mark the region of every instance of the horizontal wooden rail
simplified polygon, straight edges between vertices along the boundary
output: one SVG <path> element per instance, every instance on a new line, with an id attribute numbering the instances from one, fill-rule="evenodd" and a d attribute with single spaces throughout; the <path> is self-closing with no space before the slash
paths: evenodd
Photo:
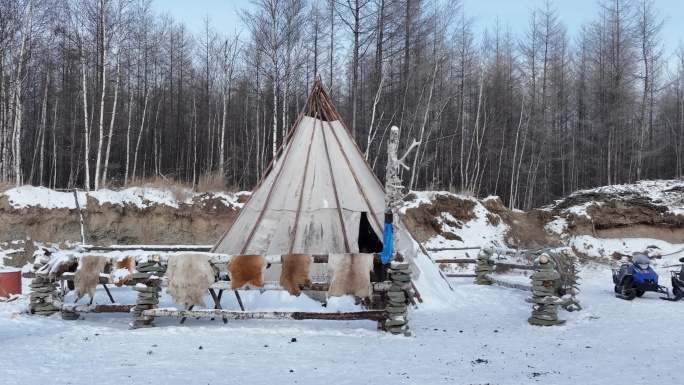
<path id="1" fill-rule="evenodd" d="M 89 305 L 72 303 L 74 304 L 65 303 L 60 301 L 54 301 L 51 303 L 62 311 L 82 313 L 119 313 L 117 312 L 129 313 L 132 308 L 136 306 L 135 304 L 97 304 Z"/>
<path id="2" fill-rule="evenodd" d="M 529 285 L 514 283 L 512 283 L 504 281 L 494 278 L 491 277 L 491 275 L 486 275 L 486 276 L 491 282 L 501 286 L 527 291 L 532 291 L 532 287 Z"/>
<path id="3" fill-rule="evenodd" d="M 263 286 L 245 285 L 237 290 L 287 290 L 275 281 L 267 281 Z M 135 278 L 127 280 L 123 284 L 127 286 L 133 286 L 139 283 L 148 283 L 151 281 L 161 281 L 161 284 L 165 286 L 168 282 L 168 278 L 165 277 L 161 278 Z M 331 283 L 321 282 L 317 282 L 306 285 L 300 285 L 300 290 L 313 291 L 328 291 Z M 391 285 L 391 282 L 373 282 L 373 292 L 388 292 Z M 232 290 L 231 285 L 231 281 L 217 281 L 209 287 L 220 290 Z M 55 278 L 55 280 L 60 280 L 73 281 L 74 277 L 74 273 L 66 272 L 60 276 Z M 109 275 L 105 274 L 100 274 L 99 281 L 100 284 L 110 284 Z M 21 275 L 25 278 L 34 278 L 36 274 L 28 272 Z"/>
<path id="4" fill-rule="evenodd" d="M 489 264 L 491 265 L 500 266 L 514 269 L 531 270 L 535 269 L 533 265 L 528 265 L 518 264 L 506 262 L 492 261 L 490 259 Z M 452 263 L 456 264 L 461 263 L 476 263 L 476 259 L 438 259 L 433 261 L 436 263 L 442 263 L 447 264 Z"/>
<path id="5" fill-rule="evenodd" d="M 139 283 L 148 283 L 152 281 L 156 281 L 167 280 L 160 277 L 151 277 L 149 278 L 132 278 L 123 282 L 123 285 L 129 286 L 133 286 Z M 66 272 L 61 275 L 51 279 L 55 281 L 59 280 L 73 281 L 75 273 L 70 272 Z M 99 277 L 99 284 L 111 284 L 109 274 L 102 273 Z M 25 272 L 21 274 L 23 278 L 35 278 L 36 274 L 32 272 Z"/>
<path id="6" fill-rule="evenodd" d="M 168 262 L 169 257 L 174 256 L 182 256 L 184 252 L 193 252 L 188 250 L 182 251 L 158 250 L 157 254 L 137 248 L 132 250 L 117 250 L 120 251 L 128 251 L 132 253 L 123 254 L 119 253 L 115 255 L 103 255 L 96 252 L 74 253 L 68 253 L 65 258 L 62 253 L 59 260 L 51 261 L 41 269 L 47 272 L 57 270 L 58 266 L 78 262 L 79 259 L 94 256 L 102 256 L 106 257 L 109 263 L 120 260 L 127 257 L 135 257 L 137 262 Z M 210 264 L 227 264 L 237 255 L 221 254 L 197 251 L 196 253 L 203 255 L 208 256 Z M 312 263 L 327 263 L 330 254 L 310 254 L 312 258 Z M 282 258 L 288 254 L 281 255 L 268 255 L 264 256 L 267 263 L 276 264 L 282 263 Z M 376 263 L 381 261 L 379 254 L 373 254 L 373 258 Z M 141 251 L 145 254 L 139 255 L 135 255 L 134 251 Z"/>
<path id="7" fill-rule="evenodd" d="M 167 246 L 163 245 L 120 245 L 102 246 L 86 245 L 81 247 L 87 252 L 92 251 L 134 251 L 138 250 L 143 251 L 170 252 L 178 252 L 182 251 L 193 252 L 210 252 L 214 245 L 171 245 Z"/>
<path id="8" fill-rule="evenodd" d="M 535 270 L 534 266 L 532 265 L 527 265 L 517 264 L 505 262 L 494 262 L 495 267 L 496 266 L 500 266 L 514 269 L 531 270 Z"/>
<path id="9" fill-rule="evenodd" d="M 438 259 L 433 261 L 436 263 L 446 263 L 444 264 L 453 263 L 475 263 L 478 261 L 475 259 L 469 259 L 465 258 L 467 259 Z"/>
<path id="10" fill-rule="evenodd" d="M 469 250 L 477 250 L 482 248 L 478 246 L 476 247 L 455 247 L 435 248 L 426 248 L 426 250 L 431 251 L 450 251 Z"/>
<path id="11" fill-rule="evenodd" d="M 325 320 L 371 320 L 380 321 L 387 319 L 387 313 L 382 310 L 351 312 L 325 313 L 311 312 L 284 312 L 280 311 L 264 312 L 252 312 L 236 311 L 220 309 L 192 310 L 184 310 L 164 308 L 144 310 L 142 316 L 152 316 L 154 317 L 165 316 L 201 318 L 222 318 L 239 320 L 242 319 L 283 319 L 304 320 L 308 319 Z"/>
<path id="12" fill-rule="evenodd" d="M 245 285 L 237 290 L 286 290 L 277 282 L 265 282 L 263 286 Z M 313 291 L 328 291 L 330 284 L 323 282 L 313 283 L 309 285 L 300 285 L 300 290 Z M 388 292 L 392 283 L 387 282 L 373 282 L 373 292 Z M 211 288 L 222 290 L 232 290 L 231 285 L 231 281 L 218 281 L 211 285 Z"/>

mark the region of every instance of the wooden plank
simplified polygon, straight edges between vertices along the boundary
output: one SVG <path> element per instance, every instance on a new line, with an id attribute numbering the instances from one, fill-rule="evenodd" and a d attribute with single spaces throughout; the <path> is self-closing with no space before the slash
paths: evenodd
<path id="1" fill-rule="evenodd" d="M 70 260 L 59 263 L 55 266 L 49 267 L 53 272 L 61 265 L 67 263 L 71 263 L 75 260 L 95 255 L 107 257 L 108 263 L 118 260 L 127 256 L 136 258 L 137 262 L 147 261 L 150 262 L 168 262 L 169 257 L 173 255 L 182 255 L 182 252 L 187 252 L 200 253 L 209 257 L 210 264 L 228 264 L 237 255 L 219 254 L 207 252 L 196 250 L 187 249 L 183 250 L 172 250 L 168 249 L 162 250 L 158 250 L 154 248 L 145 249 L 144 247 L 139 247 L 129 250 L 123 250 L 116 248 L 109 250 L 105 247 L 96 249 L 103 251 L 127 251 L 132 253 L 117 253 L 114 255 L 105 255 L 93 251 L 84 253 L 78 253 L 70 254 Z M 275 264 L 281 264 L 283 255 L 265 255 L 266 263 Z M 329 254 L 312 254 L 313 263 L 327 263 Z M 135 255 L 134 251 L 139 251 L 148 253 L 153 252 L 157 252 L 157 254 L 141 254 Z M 374 254 L 374 262 L 380 262 L 380 258 L 379 254 Z"/>
<path id="2" fill-rule="evenodd" d="M 310 312 L 281 312 L 277 311 L 269 312 L 248 312 L 217 309 L 187 310 L 183 310 L 167 308 L 143 310 L 142 315 L 158 317 L 161 316 L 186 317 L 203 318 L 217 318 L 219 317 L 238 320 L 243 319 L 286 319 L 303 320 L 307 319 L 328 320 L 383 320 L 387 318 L 387 313 L 383 310 L 379 310 L 352 312 L 324 313 Z"/>
<path id="3" fill-rule="evenodd" d="M 445 264 L 452 263 L 475 263 L 478 261 L 475 259 L 471 259 L 465 258 L 467 259 L 438 259 L 433 261 L 436 263 L 447 263 Z"/>
<path id="4" fill-rule="evenodd" d="M 264 282 L 264 286 L 245 285 L 237 290 L 286 290 L 277 282 L 274 281 Z M 327 291 L 330 285 L 329 283 L 321 282 L 317 282 L 309 285 L 300 285 L 300 290 L 315 291 Z M 391 283 L 387 282 L 374 282 L 373 285 L 373 292 L 384 292 L 389 291 Z M 232 290 L 231 281 L 218 281 L 211 285 L 211 289 L 226 290 Z"/>
<path id="5" fill-rule="evenodd" d="M 499 266 L 515 269 L 529 270 L 533 270 L 535 269 L 533 265 L 526 265 L 504 262 L 490 261 L 490 263 L 493 262 L 494 265 Z"/>
<path id="6" fill-rule="evenodd" d="M 137 278 L 133 279 L 130 279 L 124 282 L 123 285 L 128 286 L 133 286 L 139 283 L 143 283 L 143 284 L 155 281 L 161 281 L 163 278 Z M 53 279 L 57 280 L 74 281 L 74 273 L 70 272 L 66 272 L 61 275 Z M 99 275 L 99 284 L 104 284 L 102 285 L 110 284 L 109 279 L 109 275 L 104 273 Z M 34 278 L 36 277 L 35 273 L 27 272 L 22 274 L 22 278 Z"/>
<path id="7" fill-rule="evenodd" d="M 129 313 L 132 308 L 137 305 L 131 304 L 97 304 L 93 305 L 77 304 L 70 304 L 59 301 L 54 301 L 53 305 L 60 309 L 62 311 L 66 311 L 80 313 Z"/>
<path id="8" fill-rule="evenodd" d="M 277 282 L 271 281 L 269 282 L 265 282 L 263 287 L 251 285 L 246 285 L 238 290 L 286 290 Z M 328 291 L 330 283 L 318 282 L 307 285 L 300 285 L 300 290 L 315 291 Z M 166 281 L 166 278 L 146 278 L 144 279 L 131 279 L 124 282 L 124 285 L 129 286 L 133 286 L 139 283 L 144 283 L 152 281 Z M 391 283 L 387 282 L 373 282 L 373 292 L 388 292 Z M 232 290 L 230 281 L 218 281 L 211 285 L 211 288 L 222 290 Z M 74 273 L 67 272 L 54 279 L 59 280 L 73 281 Z M 100 284 L 109 284 L 109 275 L 100 275 Z M 35 273 L 25 273 L 21 275 L 25 278 L 35 278 Z"/>
<path id="9" fill-rule="evenodd" d="M 87 245 L 81 247 L 86 251 L 145 251 L 168 252 L 177 252 L 181 251 L 196 252 L 208 252 L 212 249 L 213 245 L 171 245 L 167 246 L 163 245 L 119 245 L 103 246 Z"/>
<path id="10" fill-rule="evenodd" d="M 485 276 L 493 283 L 498 284 L 496 285 L 527 291 L 532 291 L 532 289 L 531 285 L 520 284 L 516 283 L 512 283 L 493 278 L 489 275 Z"/>
<path id="11" fill-rule="evenodd" d="M 469 250 L 478 250 L 482 248 L 478 246 L 475 247 L 455 247 L 435 248 L 427 248 L 428 251 L 450 251 Z"/>

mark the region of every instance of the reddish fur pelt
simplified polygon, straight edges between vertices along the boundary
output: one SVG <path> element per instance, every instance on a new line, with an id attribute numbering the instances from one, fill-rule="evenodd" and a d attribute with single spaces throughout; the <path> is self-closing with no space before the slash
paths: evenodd
<path id="1" fill-rule="evenodd" d="M 372 285 L 370 281 L 370 273 L 373 268 L 373 254 L 330 254 L 328 260 L 328 266 L 333 272 L 333 278 L 328 292 L 328 296 L 354 295 L 363 298 L 369 298 L 372 292 Z"/>
<path id="2" fill-rule="evenodd" d="M 106 265 L 107 259 L 103 256 L 88 256 L 80 259 L 78 270 L 74 273 L 74 293 L 78 301 L 81 298 L 87 293 L 93 299 L 96 287 L 99 283 L 99 277 Z"/>
<path id="3" fill-rule="evenodd" d="M 311 256 L 308 254 L 291 254 L 282 256 L 282 268 L 280 278 L 280 285 L 284 287 L 291 295 L 298 296 L 301 294 L 300 285 L 307 285 L 311 284 L 309 277 L 309 270 L 312 260 Z"/>
<path id="4" fill-rule="evenodd" d="M 172 297 L 173 301 L 186 307 L 197 305 L 206 306 L 203 299 L 209 288 L 215 281 L 215 273 L 209 261 L 210 257 L 206 255 L 187 253 L 188 254 L 173 255 L 169 257 L 166 273 L 169 279 L 169 284 L 166 292 Z"/>
<path id="5" fill-rule="evenodd" d="M 238 256 L 234 256 L 228 266 L 231 282 L 231 286 L 233 290 L 237 289 L 248 284 L 256 286 L 264 286 L 264 271 L 266 267 L 266 261 L 264 256 L 260 255 L 240 255 Z"/>
<path id="6" fill-rule="evenodd" d="M 135 257 L 126 257 L 121 260 L 114 261 L 112 271 L 110 275 L 110 283 L 114 283 L 117 287 L 121 287 L 127 281 L 131 279 L 136 266 Z M 129 272 L 121 271 L 116 271 L 124 269 Z"/>

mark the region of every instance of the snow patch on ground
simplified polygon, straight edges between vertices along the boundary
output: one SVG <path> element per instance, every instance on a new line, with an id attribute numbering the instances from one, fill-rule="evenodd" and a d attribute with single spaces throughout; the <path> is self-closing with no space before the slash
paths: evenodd
<path id="1" fill-rule="evenodd" d="M 411 193 L 417 197 L 409 201 L 404 201 L 398 210 L 400 214 L 405 214 L 408 209 L 415 208 L 419 207 L 422 204 L 430 204 L 436 194 L 450 194 L 447 192 L 425 191 L 411 191 Z"/>
<path id="2" fill-rule="evenodd" d="M 220 199 L 226 206 L 240 208 L 244 205 L 238 202 L 239 195 L 249 195 L 249 192 L 227 193 L 223 192 L 207 194 L 193 192 L 186 188 L 180 195 L 187 197 L 180 200 L 171 190 L 148 187 L 132 187 L 118 191 L 106 189 L 89 192 L 80 191 L 77 193 L 79 206 L 86 209 L 88 197 L 94 198 L 100 205 L 107 203 L 120 206 L 133 205 L 142 209 L 155 205 L 160 205 L 178 208 L 180 204 L 192 204 L 194 198 L 205 200 L 213 196 Z M 8 190 L 4 194 L 13 208 L 17 209 L 31 207 L 42 207 L 46 209 L 76 209 L 75 197 L 73 192 L 60 192 L 42 187 L 22 186 Z"/>
<path id="3" fill-rule="evenodd" d="M 569 198 L 580 195 L 597 194 L 615 195 L 616 198 L 623 197 L 646 197 L 656 204 L 667 206 L 670 213 L 677 215 L 684 215 L 684 181 L 680 180 L 649 180 L 647 181 L 640 181 L 630 184 L 603 186 L 596 188 L 576 191 L 569 196 Z M 585 205 L 575 206 L 571 210 L 578 210 L 580 214 L 583 209 L 586 209 L 586 203 Z M 592 202 L 588 202 L 587 204 L 592 204 Z M 557 201 L 556 204 L 558 203 L 563 201 Z"/>
<path id="4" fill-rule="evenodd" d="M 557 218 L 552 221 L 551 221 L 546 225 L 545 230 L 550 233 L 552 234 L 556 234 L 560 235 L 564 234 L 567 230 L 567 221 L 565 218 L 555 217 Z"/>
<path id="5" fill-rule="evenodd" d="M 43 187 L 35 187 L 27 185 L 7 190 L 4 194 L 8 199 L 11 206 L 16 209 L 24 208 L 32 206 L 37 206 L 49 209 L 55 209 L 59 208 L 74 209 L 76 208 L 74 193 L 60 192 Z"/>

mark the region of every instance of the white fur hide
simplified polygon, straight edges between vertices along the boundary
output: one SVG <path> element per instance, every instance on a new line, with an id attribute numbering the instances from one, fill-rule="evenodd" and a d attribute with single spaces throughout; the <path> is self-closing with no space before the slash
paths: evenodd
<path id="1" fill-rule="evenodd" d="M 169 284 L 166 292 L 172 297 L 173 301 L 186 307 L 195 305 L 206 306 L 203 299 L 209 288 L 215 281 L 215 273 L 209 262 L 210 258 L 209 256 L 198 254 L 182 254 L 169 256 L 166 274 L 169 279 Z"/>
<path id="2" fill-rule="evenodd" d="M 328 296 L 354 295 L 363 298 L 370 298 L 372 291 L 372 285 L 370 281 L 370 273 L 373 268 L 373 254 L 331 254 L 328 258 L 328 268 L 333 271 L 333 278 L 328 292 Z"/>
<path id="3" fill-rule="evenodd" d="M 96 287 L 99 283 L 99 277 L 106 265 L 107 259 L 103 256 L 88 256 L 80 259 L 80 262 L 77 270 L 74 275 L 74 293 L 78 301 L 81 298 L 87 293 L 93 299 Z"/>

